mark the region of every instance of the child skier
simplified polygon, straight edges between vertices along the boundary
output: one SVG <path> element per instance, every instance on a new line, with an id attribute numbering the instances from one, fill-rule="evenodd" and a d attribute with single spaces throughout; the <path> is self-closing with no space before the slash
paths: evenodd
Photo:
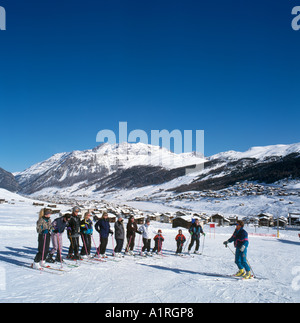
<path id="1" fill-rule="evenodd" d="M 39 218 L 37 222 L 36 227 L 38 235 L 38 252 L 35 257 L 34 260 L 33 264 L 31 266 L 32 268 L 41 270 L 44 265 L 49 250 L 50 240 L 50 232 L 52 228 L 51 220 L 50 217 L 52 213 L 51 210 L 43 209 L 42 209 L 39 214 Z"/>
<path id="2" fill-rule="evenodd" d="M 154 236 L 151 234 L 156 234 L 156 232 L 152 226 L 150 224 L 150 218 L 146 219 L 146 223 L 140 227 L 138 231 L 142 234 L 143 240 L 143 244 L 142 251 L 141 255 L 145 256 L 145 251 L 147 251 L 147 255 L 151 255 L 150 249 L 151 247 L 151 236 Z"/>
<path id="3" fill-rule="evenodd" d="M 176 237 L 175 238 L 175 239 L 177 243 L 177 247 L 176 254 L 181 254 L 182 252 L 184 242 L 185 244 L 186 239 L 184 235 L 182 234 L 182 230 L 180 230 L 182 229 L 178 230 L 178 233 Z"/>
<path id="4" fill-rule="evenodd" d="M 156 252 L 159 254 L 160 253 L 162 253 L 162 243 L 164 240 L 163 235 L 162 237 L 162 232 L 159 228 L 158 233 L 154 238 L 155 244 L 155 246 L 152 251 L 153 253 Z"/>
<path id="5" fill-rule="evenodd" d="M 93 224 L 91 218 L 90 220 L 91 215 L 90 212 L 86 212 L 83 219 L 80 223 L 80 231 L 83 244 L 80 255 L 84 257 L 84 258 L 90 256 L 91 244 L 91 237 L 93 233 Z"/>
<path id="6" fill-rule="evenodd" d="M 223 244 L 227 247 L 228 243 L 233 242 L 236 249 L 235 258 L 235 262 L 239 269 L 239 270 L 236 274 L 237 277 L 242 276 L 246 279 L 252 278 L 251 277 L 251 270 L 248 264 L 247 259 L 247 250 L 249 243 L 248 238 L 248 234 L 244 229 L 244 222 L 240 220 L 238 220 L 236 226 L 236 228 L 231 238 L 224 242 Z"/>

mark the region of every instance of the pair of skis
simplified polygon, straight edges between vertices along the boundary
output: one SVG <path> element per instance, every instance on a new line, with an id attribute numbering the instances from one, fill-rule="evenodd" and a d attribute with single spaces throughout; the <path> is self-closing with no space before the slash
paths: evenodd
<path id="1" fill-rule="evenodd" d="M 41 272 L 50 273 L 48 274 L 62 275 L 67 272 L 69 272 L 73 269 L 67 269 L 64 267 L 58 268 L 60 267 L 55 267 L 48 265 L 46 265 L 38 269 L 35 269 L 33 266 L 33 264 L 29 265 L 24 265 L 25 267 L 36 270 Z"/>

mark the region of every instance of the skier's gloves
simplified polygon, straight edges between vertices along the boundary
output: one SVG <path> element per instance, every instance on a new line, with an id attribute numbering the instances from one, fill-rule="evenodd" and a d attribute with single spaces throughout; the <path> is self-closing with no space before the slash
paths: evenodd
<path id="1" fill-rule="evenodd" d="M 224 241 L 223 243 L 227 249 L 228 241 Z"/>

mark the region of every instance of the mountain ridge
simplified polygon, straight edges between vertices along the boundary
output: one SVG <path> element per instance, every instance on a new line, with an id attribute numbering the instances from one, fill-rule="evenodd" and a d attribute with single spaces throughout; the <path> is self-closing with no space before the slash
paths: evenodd
<path id="1" fill-rule="evenodd" d="M 23 172 L 18 173 L 16 177 L 21 193 L 30 194 L 37 192 L 45 188 L 55 187 L 59 189 L 74 186 L 74 190 L 84 190 L 92 187 L 94 192 L 112 189 L 129 189 L 152 185 L 159 185 L 187 175 L 186 170 L 187 166 L 195 170 L 190 183 L 168 189 L 178 192 L 209 189 L 217 190 L 233 184 L 238 181 L 249 180 L 270 183 L 289 177 L 294 178 L 300 178 L 300 143 L 288 145 L 279 145 L 252 147 L 244 152 L 229 151 L 216 154 L 207 158 L 201 156 L 194 153 L 175 154 L 164 148 L 139 143 L 133 144 L 124 143 L 112 145 L 106 143 L 88 150 L 56 154 L 46 160 L 31 166 Z M 201 171 L 194 166 L 204 164 L 205 168 Z"/>

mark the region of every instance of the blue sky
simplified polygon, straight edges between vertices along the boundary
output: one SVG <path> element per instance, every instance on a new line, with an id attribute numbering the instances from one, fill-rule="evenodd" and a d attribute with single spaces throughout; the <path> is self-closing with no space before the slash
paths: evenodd
<path id="1" fill-rule="evenodd" d="M 299 75 L 300 31 L 296 32 L 291 28 L 292 10 L 300 1 L 270 0 L 246 2 L 242 0 L 215 1 L 189 0 L 87 0 L 83 1 L 73 0 L 0 0 L 0 6 L 5 7 L 7 14 L 7 31 L 0 31 L 0 102 L 1 116 L 0 139 L 0 167 L 13 172 L 22 170 L 59 152 L 88 149 L 96 146 L 96 134 L 103 129 L 110 129 L 118 133 L 119 121 L 128 121 L 128 131 L 141 128 L 150 135 L 150 130 L 205 130 L 205 154 L 209 155 L 230 149 L 243 151 L 252 146 L 291 143 L 299 142 L 299 96 L 300 80 Z"/>

